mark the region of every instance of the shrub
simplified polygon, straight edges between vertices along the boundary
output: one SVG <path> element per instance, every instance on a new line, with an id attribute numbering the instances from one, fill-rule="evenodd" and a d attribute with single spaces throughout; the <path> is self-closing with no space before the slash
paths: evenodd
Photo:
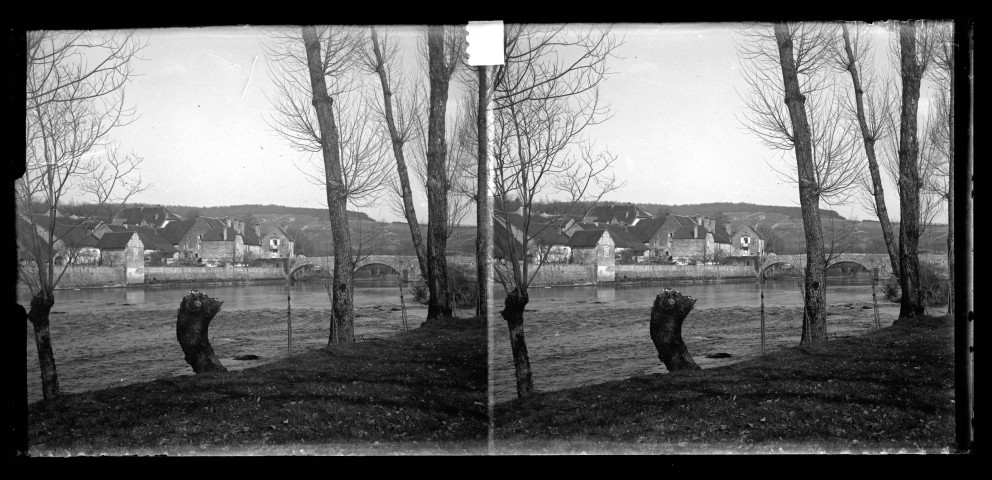
<path id="1" fill-rule="evenodd" d="M 464 308 L 475 306 L 478 298 L 478 289 L 476 281 L 470 277 L 466 271 L 461 267 L 456 265 L 448 265 L 448 290 L 454 306 Z M 424 280 L 419 280 L 411 287 L 410 292 L 416 302 L 425 305 L 429 303 L 429 290 Z"/>
<path id="2" fill-rule="evenodd" d="M 414 300 L 423 305 L 429 304 L 429 290 L 424 280 L 419 280 L 411 287 L 410 292 L 414 299 Z"/>
<path id="3" fill-rule="evenodd" d="M 923 301 L 925 306 L 947 305 L 948 297 L 950 285 L 949 280 L 940 276 L 936 271 L 935 265 L 925 262 L 921 262 L 920 267 L 920 283 L 924 298 Z M 901 299 L 901 290 L 898 278 L 894 276 L 890 277 L 883 286 L 883 292 L 887 300 L 898 303 Z"/>

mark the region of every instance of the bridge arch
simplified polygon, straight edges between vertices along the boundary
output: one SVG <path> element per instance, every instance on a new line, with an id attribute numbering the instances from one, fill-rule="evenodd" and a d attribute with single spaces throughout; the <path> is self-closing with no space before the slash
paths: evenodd
<path id="1" fill-rule="evenodd" d="M 367 269 L 371 267 L 384 267 L 390 271 L 394 273 L 402 275 L 402 266 L 397 265 L 383 262 L 367 262 L 356 265 L 354 272 L 357 273 L 362 270 Z"/>

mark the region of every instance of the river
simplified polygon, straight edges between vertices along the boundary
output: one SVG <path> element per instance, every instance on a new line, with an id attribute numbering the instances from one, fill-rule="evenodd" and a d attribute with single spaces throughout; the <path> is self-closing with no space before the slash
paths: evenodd
<path id="1" fill-rule="evenodd" d="M 57 290 L 54 311 L 75 313 L 105 306 L 122 305 L 145 309 L 178 308 L 181 298 L 194 287 L 152 286 L 141 288 L 94 288 Z M 212 297 L 223 300 L 223 311 L 248 310 L 262 308 L 283 308 L 286 304 L 285 284 L 280 282 L 266 282 L 247 285 L 206 285 L 195 288 Z M 359 277 L 355 279 L 354 300 L 355 307 L 400 304 L 399 277 L 396 273 L 377 277 Z M 326 288 L 321 279 L 294 283 L 289 290 L 294 308 L 329 308 L 330 302 Z M 26 288 L 19 285 L 18 294 L 19 303 L 27 307 L 31 298 Z M 404 292 L 406 302 L 412 302 L 407 285 Z"/>
<path id="2" fill-rule="evenodd" d="M 728 364 L 755 356 L 760 352 L 760 334 L 757 308 L 746 311 L 737 307 L 758 307 L 761 303 L 760 288 L 756 281 L 699 283 L 531 288 L 524 318 L 525 333 L 535 389 L 539 391 L 551 391 L 624 379 L 633 376 L 666 372 L 648 335 L 650 308 L 660 289 L 673 288 L 698 300 L 683 327 L 683 336 L 696 362 L 704 369 Z M 828 319 L 828 335 L 858 335 L 874 328 L 871 310 L 862 308 L 872 304 L 871 276 L 865 274 L 849 277 L 828 277 L 827 304 L 834 305 Z M 798 307 L 803 303 L 796 278 L 765 281 L 765 307 L 768 312 L 767 338 L 770 349 L 798 345 L 801 331 L 801 312 Z M 502 402 L 516 397 L 513 362 L 506 325 L 499 316 L 502 288 L 496 288 L 492 321 L 494 343 L 490 347 L 490 372 L 493 400 Z M 890 324 L 894 304 L 885 300 L 878 287 L 878 298 L 883 326 Z M 706 353 L 730 352 L 733 358 L 717 360 L 705 358 Z"/>

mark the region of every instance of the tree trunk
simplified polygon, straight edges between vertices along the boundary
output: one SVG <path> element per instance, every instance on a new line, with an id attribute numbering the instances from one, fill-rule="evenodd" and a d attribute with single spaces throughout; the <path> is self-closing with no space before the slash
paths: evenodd
<path id="1" fill-rule="evenodd" d="M 899 318 L 914 318 L 924 315 L 925 309 L 919 277 L 918 243 L 920 236 L 920 204 L 919 200 L 920 184 L 918 165 L 918 105 L 920 93 L 922 70 L 917 61 L 916 36 L 916 23 L 908 22 L 900 27 L 900 40 L 902 95 L 899 156 L 900 219 L 900 284 L 902 295 Z"/>
<path id="2" fill-rule="evenodd" d="M 492 266 L 490 256 L 492 237 L 492 215 L 490 211 L 490 206 L 488 186 L 488 120 L 487 116 L 488 104 L 488 90 L 486 66 L 477 66 L 479 83 L 477 115 L 478 148 L 477 191 L 477 230 L 476 251 L 478 296 L 476 314 L 483 319 L 488 315 L 489 281 L 492 277 Z"/>
<path id="3" fill-rule="evenodd" d="M 49 320 L 51 309 L 54 305 L 55 301 L 53 292 L 40 291 L 32 297 L 28 314 L 28 319 L 32 324 L 34 329 L 36 346 L 38 353 L 43 393 L 43 399 L 50 400 L 60 396 L 61 392 L 49 330 Z"/>
<path id="4" fill-rule="evenodd" d="M 376 58 L 376 73 L 378 74 L 383 92 L 384 111 L 386 123 L 390 136 L 393 151 L 397 164 L 397 171 L 400 182 L 404 213 L 410 231 L 413 244 L 418 260 L 422 278 L 428 271 L 426 259 L 427 255 L 423 240 L 412 197 L 412 191 L 403 149 L 404 140 L 396 127 L 392 107 L 392 92 L 388 82 L 382 51 L 379 46 L 377 33 L 375 27 L 370 27 L 373 46 L 373 51 Z"/>
<path id="5" fill-rule="evenodd" d="M 857 117 L 862 135 L 872 183 L 875 208 L 877 217 L 879 220 L 886 248 L 889 256 L 893 274 L 899 276 L 899 257 L 890 220 L 885 203 L 884 192 L 875 150 L 875 144 L 876 140 L 872 134 L 867 123 L 863 100 L 864 93 L 857 69 L 856 58 L 852 48 L 847 26 L 843 24 L 842 29 L 845 49 L 848 60 L 847 68 L 852 78 L 855 95 Z"/>
<path id="6" fill-rule="evenodd" d="M 428 308 L 427 320 L 451 317 L 452 312 L 451 301 L 448 288 L 446 253 L 448 204 L 447 199 L 448 186 L 446 171 L 446 161 L 445 116 L 449 78 L 445 60 L 443 26 L 431 26 L 428 30 L 428 54 L 430 89 L 428 128 L 427 169 L 428 228 L 427 251 L 427 281 L 430 297 Z"/>
<path id="7" fill-rule="evenodd" d="M 529 397 L 533 391 L 532 375 L 527 350 L 523 325 L 523 315 L 529 299 L 527 292 L 520 293 L 517 289 L 506 295 L 504 310 L 500 313 L 508 325 L 511 347 L 515 369 L 517 392 L 519 398 Z"/>
<path id="8" fill-rule="evenodd" d="M 347 194 L 344 183 L 340 155 L 338 133 L 332 107 L 332 100 L 328 95 L 321 59 L 321 49 L 315 26 L 306 26 L 302 30 L 306 50 L 314 105 L 319 123 L 325 172 L 326 194 L 332 233 L 335 262 L 332 283 L 332 328 L 329 334 L 328 345 L 340 342 L 349 343 L 354 341 L 353 281 L 354 264 L 347 218 Z"/>
<path id="9" fill-rule="evenodd" d="M 656 298 L 651 311 L 650 324 L 650 336 L 658 352 L 658 356 L 669 371 L 690 370 L 696 370 L 700 369 L 689 354 L 681 333 L 684 320 L 693 308 L 696 300 L 691 297 L 685 296 L 674 290 L 665 289 Z"/>
<path id="10" fill-rule="evenodd" d="M 182 299 L 178 312 L 176 331 L 178 340 L 184 353 L 185 359 L 197 374 L 214 371 L 227 371 L 216 356 L 208 338 L 208 330 L 210 322 L 220 310 L 223 302 L 197 291 L 192 291 Z"/>
<path id="11" fill-rule="evenodd" d="M 804 286 L 804 316 L 801 340 L 801 345 L 815 344 L 827 341 L 825 298 L 825 262 L 822 227 L 819 212 L 819 193 L 813 161 L 811 135 L 805 108 L 805 97 L 801 92 L 794 60 L 793 43 L 786 24 L 776 24 L 774 28 L 780 56 L 785 92 L 785 102 L 788 108 L 793 129 L 797 162 L 798 184 L 807 250 L 807 265 Z"/>
<path id="12" fill-rule="evenodd" d="M 955 202 L 953 185 L 955 181 L 955 92 L 954 85 L 955 81 L 954 54 L 948 55 L 950 62 L 948 71 L 949 77 L 949 98 L 950 106 L 948 118 L 948 184 L 947 188 L 948 210 L 948 237 L 947 241 L 948 249 L 948 279 L 949 283 L 947 313 L 953 315 L 954 309 L 954 287 L 955 283 L 954 264 Z"/>

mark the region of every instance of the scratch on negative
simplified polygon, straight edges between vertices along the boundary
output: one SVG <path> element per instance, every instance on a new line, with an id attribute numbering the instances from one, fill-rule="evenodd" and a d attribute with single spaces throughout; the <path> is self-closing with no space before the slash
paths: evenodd
<path id="1" fill-rule="evenodd" d="M 244 96 L 248 89 L 253 78 L 255 64 L 257 63 L 258 56 L 256 55 L 253 60 L 253 61 L 249 77 L 241 95 L 240 100 L 243 100 Z"/>

